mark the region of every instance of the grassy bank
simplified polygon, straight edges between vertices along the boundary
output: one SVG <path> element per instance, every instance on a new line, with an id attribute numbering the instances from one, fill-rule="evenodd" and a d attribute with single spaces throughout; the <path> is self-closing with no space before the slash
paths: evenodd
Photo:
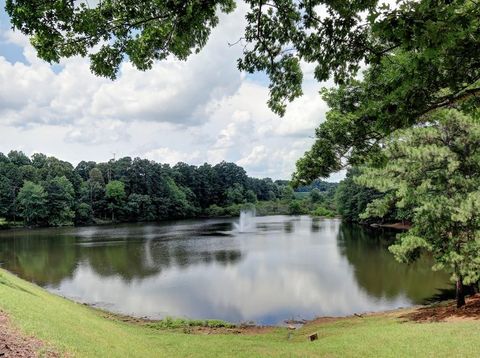
<path id="1" fill-rule="evenodd" d="M 374 356 L 394 357 L 429 356 L 478 356 L 480 352 L 480 322 L 464 320 L 445 323 L 420 323 L 406 322 L 399 318 L 400 312 L 387 314 L 332 320 L 320 320 L 310 323 L 303 328 L 292 333 L 290 338 L 287 329 L 277 328 L 262 333 L 216 334 L 187 334 L 177 329 L 160 329 L 155 326 L 123 321 L 105 313 L 51 294 L 0 269 L 0 309 L 7 313 L 13 323 L 22 333 L 35 336 L 59 352 L 81 357 L 157 357 L 161 356 L 176 357 L 192 356 L 199 357 L 227 356 L 244 357 L 264 356 L 339 357 Z M 318 331 L 319 339 L 313 342 L 307 341 L 307 334 Z"/>

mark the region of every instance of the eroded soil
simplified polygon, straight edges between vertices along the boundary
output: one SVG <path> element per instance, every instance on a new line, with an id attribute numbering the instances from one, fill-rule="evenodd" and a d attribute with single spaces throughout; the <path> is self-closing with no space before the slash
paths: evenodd
<path id="1" fill-rule="evenodd" d="M 57 353 L 48 349 L 41 341 L 35 338 L 22 335 L 18 330 L 13 327 L 9 318 L 4 312 L 0 310 L 0 358 L 9 357 L 21 358 L 30 357 L 60 357 Z"/>
<path id="2" fill-rule="evenodd" d="M 417 309 L 400 316 L 400 318 L 406 319 L 410 321 L 421 322 L 450 322 L 480 320 L 480 293 L 466 298 L 466 305 L 460 308 L 456 308 L 456 302 L 454 301 L 443 302 L 435 305 L 417 308 Z"/>

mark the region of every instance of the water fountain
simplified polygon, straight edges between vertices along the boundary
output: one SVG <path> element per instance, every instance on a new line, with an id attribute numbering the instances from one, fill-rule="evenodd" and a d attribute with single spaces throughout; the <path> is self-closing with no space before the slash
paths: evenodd
<path id="1" fill-rule="evenodd" d="M 255 219 L 256 213 L 254 209 L 245 209 L 241 210 L 240 215 L 239 222 L 234 224 L 236 231 L 240 233 L 252 232 L 256 230 Z"/>

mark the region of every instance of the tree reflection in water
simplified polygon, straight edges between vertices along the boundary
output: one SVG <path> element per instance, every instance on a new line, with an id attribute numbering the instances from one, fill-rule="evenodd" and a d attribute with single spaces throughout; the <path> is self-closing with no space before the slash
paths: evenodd
<path id="1" fill-rule="evenodd" d="M 232 227 L 233 219 L 177 221 L 158 224 L 147 224 L 13 231 L 0 232 L 0 261 L 5 268 L 28 280 L 68 297 L 123 313 L 157 318 L 169 315 L 193 318 L 214 318 L 236 321 L 253 320 L 262 324 L 277 324 L 288 318 L 313 318 L 317 315 L 345 315 L 357 312 L 388 309 L 420 302 L 440 291 L 436 289 L 448 287 L 448 278 L 446 274 L 432 272 L 430 259 L 424 258 L 412 266 L 399 264 L 387 250 L 393 235 L 385 232 L 368 230 L 360 226 L 344 224 L 335 219 L 310 218 L 305 216 L 273 216 L 257 218 L 256 232 L 239 234 Z"/>
<path id="2" fill-rule="evenodd" d="M 441 272 L 432 273 L 431 268 L 433 261 L 426 255 L 412 265 L 398 263 L 388 249 L 395 239 L 396 232 L 388 230 L 366 228 L 359 225 L 351 225 L 345 224 L 340 226 L 337 242 L 341 252 L 352 266 L 357 283 L 369 294 L 377 298 L 395 298 L 400 294 L 404 294 L 415 303 L 421 304 L 431 293 L 444 288 L 449 279 L 449 275 Z"/>

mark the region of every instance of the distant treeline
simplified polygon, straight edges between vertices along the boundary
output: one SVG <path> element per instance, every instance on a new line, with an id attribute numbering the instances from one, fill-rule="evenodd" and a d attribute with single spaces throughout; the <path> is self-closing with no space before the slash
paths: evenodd
<path id="1" fill-rule="evenodd" d="M 392 202 L 386 209 L 383 217 L 372 217 L 366 218 L 362 217 L 371 203 L 377 199 L 384 198 L 386 194 L 380 192 L 375 189 L 358 184 L 356 180 L 362 173 L 360 169 L 356 167 L 348 168 L 346 176 L 337 186 L 334 200 L 337 213 L 342 216 L 343 220 L 351 222 L 355 222 L 365 224 L 377 223 L 404 222 L 409 222 L 412 217 L 412 211 L 410 207 L 398 208 Z"/>
<path id="2" fill-rule="evenodd" d="M 310 185 L 306 186 L 301 186 L 296 189 L 297 192 L 310 192 L 315 189 L 317 189 L 322 192 L 333 192 L 337 189 L 338 183 L 327 182 L 319 179 L 313 181 Z"/>
<path id="3" fill-rule="evenodd" d="M 105 221 L 152 221 L 173 218 L 182 218 L 229 213 L 218 209 L 263 201 L 294 200 L 288 181 L 274 181 L 269 178 L 260 179 L 249 177 L 243 168 L 233 163 L 222 162 L 215 165 L 205 164 L 196 166 L 180 163 L 172 166 L 145 159 L 127 157 L 102 163 L 82 161 L 75 167 L 68 162 L 38 153 L 29 157 L 20 151 L 12 151 L 6 155 L 0 153 L 0 221 L 27 225 L 54 226 L 97 223 Z"/>

